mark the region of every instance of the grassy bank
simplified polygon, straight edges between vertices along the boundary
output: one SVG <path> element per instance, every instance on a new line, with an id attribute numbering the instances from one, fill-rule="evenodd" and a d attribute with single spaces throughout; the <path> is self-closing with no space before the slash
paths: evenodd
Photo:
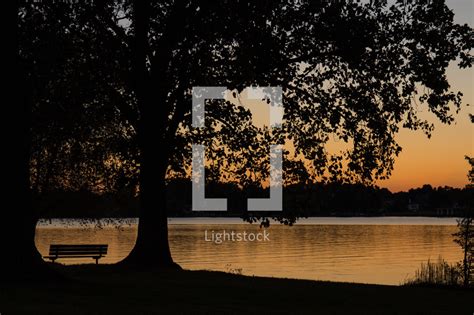
<path id="1" fill-rule="evenodd" d="M 157 272 L 135 272 L 120 270 L 113 266 L 101 265 L 66 266 L 55 267 L 72 280 L 64 283 L 56 283 L 0 285 L 0 313 L 4 315 L 26 312 L 35 313 L 80 314 L 84 313 L 115 314 L 128 313 L 132 314 L 174 312 L 211 313 L 265 313 L 360 314 L 472 314 L 474 310 L 474 291 L 413 287 L 405 287 L 340 283 L 240 276 L 217 272 L 195 271 Z"/>

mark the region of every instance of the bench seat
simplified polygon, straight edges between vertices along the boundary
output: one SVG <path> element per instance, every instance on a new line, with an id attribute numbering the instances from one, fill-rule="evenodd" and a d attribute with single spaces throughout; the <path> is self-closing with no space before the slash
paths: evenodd
<path id="1" fill-rule="evenodd" d="M 69 258 L 90 258 L 95 259 L 97 265 L 99 259 L 106 256 L 108 251 L 108 245 L 104 244 L 78 244 L 80 245 L 72 244 L 52 244 L 50 246 L 49 255 L 42 257 L 46 259 L 50 259 L 54 263 L 56 259 Z"/>

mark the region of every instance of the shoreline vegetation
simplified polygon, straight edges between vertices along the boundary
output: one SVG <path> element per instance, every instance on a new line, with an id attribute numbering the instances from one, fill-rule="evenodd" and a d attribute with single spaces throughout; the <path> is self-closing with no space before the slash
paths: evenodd
<path id="1" fill-rule="evenodd" d="M 83 265 L 65 266 L 57 264 L 52 267 L 65 277 L 61 281 L 47 281 L 25 285 L 21 283 L 0 283 L 0 312 L 5 314 L 30 312 L 59 314 L 104 313 L 114 314 L 129 313 L 178 313 L 182 312 L 205 313 L 239 313 L 244 312 L 263 313 L 374 314 L 472 314 L 472 304 L 467 301 L 474 301 L 474 290 L 447 287 L 443 288 L 412 286 L 396 286 L 271 278 L 245 276 L 228 273 L 205 271 L 139 271 L 127 270 L 115 265 Z"/>
<path id="2" fill-rule="evenodd" d="M 408 286 L 419 285 L 443 287 L 458 287 L 462 286 L 462 274 L 460 266 L 460 263 L 451 264 L 439 256 L 437 260 L 428 259 L 427 263 L 422 262 L 419 268 L 415 272 L 414 276 L 412 278 L 408 278 L 403 284 Z"/>
<path id="3" fill-rule="evenodd" d="M 462 219 L 457 219 L 457 232 L 451 235 L 454 237 L 453 241 L 460 246 L 463 252 L 463 260 L 457 263 L 451 264 L 446 261 L 440 256 L 436 262 L 429 259 L 427 263 L 422 263 L 419 269 L 415 271 L 415 275 L 405 281 L 404 285 L 427 285 L 441 287 L 455 287 L 474 288 L 474 250 L 473 246 L 474 242 L 474 224 L 472 214 L 469 210 Z"/>
<path id="4" fill-rule="evenodd" d="M 392 216 L 388 215 L 380 216 L 339 216 L 315 216 L 300 218 L 291 225 L 376 225 L 445 225 L 456 226 L 458 217 L 409 216 Z M 87 227 L 91 228 L 98 227 L 102 228 L 107 227 L 111 227 L 115 228 L 123 226 L 132 226 L 137 225 L 139 221 L 139 217 L 53 217 L 49 218 L 39 218 L 37 222 L 37 228 L 42 227 L 54 226 L 61 227 L 73 227 L 77 226 L 82 228 Z M 246 222 L 242 216 L 202 216 L 169 216 L 168 221 L 169 225 L 209 224 L 213 225 L 224 224 L 237 225 L 262 224 L 258 222 Z M 272 219 L 270 225 L 279 225 L 280 223 Z"/>
<path id="5" fill-rule="evenodd" d="M 333 184 L 324 184 L 293 185 L 285 187 L 283 195 L 284 211 L 276 214 L 294 217 L 304 217 L 393 216 L 421 216 L 444 217 L 459 217 L 463 215 L 472 197 L 472 188 L 433 187 L 429 185 L 403 192 L 392 193 L 388 189 L 354 184 Z M 34 203 L 40 218 L 98 218 L 102 217 L 117 218 L 138 217 L 139 201 L 135 191 L 126 189 L 121 191 L 103 193 L 87 191 L 51 191 L 35 195 Z M 246 211 L 248 198 L 268 198 L 268 190 L 260 187 L 244 191 L 235 184 L 227 183 L 211 183 L 207 185 L 206 192 L 209 198 L 228 198 L 228 212 L 192 212 L 191 182 L 186 179 L 176 179 L 169 182 L 166 187 L 166 203 L 169 217 L 244 217 L 251 214 Z"/>

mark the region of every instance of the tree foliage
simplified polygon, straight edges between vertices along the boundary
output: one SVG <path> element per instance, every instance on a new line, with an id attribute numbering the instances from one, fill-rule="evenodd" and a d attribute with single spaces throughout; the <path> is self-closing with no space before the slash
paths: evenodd
<path id="1" fill-rule="evenodd" d="M 428 135 L 433 129 L 432 124 L 417 117 L 417 110 L 425 106 L 443 122 L 450 123 L 461 104 L 461 94 L 450 90 L 445 71 L 450 61 L 459 60 L 459 67 L 470 67 L 473 59 L 469 52 L 473 45 L 472 28 L 453 24 L 453 14 L 442 1 L 398 1 L 391 6 L 384 1 L 366 3 L 304 1 L 292 4 L 278 1 L 257 3 L 226 1 L 211 5 L 204 2 L 165 1 L 151 4 L 148 43 L 149 70 L 155 84 L 166 88 L 165 105 L 170 121 L 162 121 L 165 131 L 162 136 L 174 147 L 171 169 L 182 173 L 189 158 L 189 144 L 196 140 L 190 127 L 190 89 L 194 86 L 226 86 L 238 92 L 251 85 L 277 85 L 283 87 L 285 112 L 283 130 L 277 134 L 251 126 L 249 111 L 229 102 L 208 106 L 207 127 L 208 158 L 214 160 L 214 169 L 223 170 L 234 168 L 232 177 L 239 181 L 247 180 L 234 167 L 248 169 L 250 159 L 263 176 L 266 172 L 265 154 L 256 152 L 270 143 L 290 141 L 294 144 L 297 161 L 310 160 L 313 177 L 345 178 L 368 183 L 389 176 L 396 156 L 401 150 L 394 137 L 401 126 L 424 130 Z M 106 4 L 29 4 L 22 10 L 21 55 L 29 66 L 30 76 L 36 80 L 36 116 L 35 162 L 37 166 L 53 154 L 63 169 L 50 172 L 72 179 L 82 177 L 98 182 L 104 174 L 91 165 L 88 172 L 83 162 L 90 161 L 103 167 L 109 159 L 133 161 L 136 154 L 126 143 L 134 140 L 134 124 L 139 116 L 134 102 L 133 85 L 129 78 L 130 50 L 134 28 L 131 13 L 133 9 L 129 2 L 110 2 Z M 351 148 L 333 155 L 325 148 L 332 135 L 348 143 Z M 65 157 L 74 155 L 75 151 L 81 152 L 81 164 Z M 157 75 L 152 75 L 151 71 L 160 66 L 166 67 Z M 65 174 L 64 168 L 85 174 Z M 161 54 L 165 54 L 166 66 L 160 63 Z M 253 155 L 244 157 L 243 148 Z M 188 101 L 178 102 L 185 96 Z"/>
<path id="2" fill-rule="evenodd" d="M 462 94 L 451 89 L 445 73 L 449 63 L 457 61 L 460 68 L 472 67 L 473 30 L 469 26 L 454 24 L 453 13 L 442 0 L 424 1 L 407 0 L 358 2 L 348 1 L 231 1 L 167 0 L 158 2 L 118 0 L 95 2 L 27 2 L 20 8 L 20 58 L 34 87 L 32 178 L 38 190 L 56 186 L 114 189 L 123 185 L 140 185 L 144 215 L 152 219 L 150 199 L 155 198 L 152 188 L 174 174 L 189 175 L 190 147 L 192 143 L 206 143 L 209 174 L 212 180 L 229 180 L 248 186 L 261 184 L 269 170 L 268 155 L 269 144 L 287 143 L 295 148 L 285 153 L 285 166 L 288 171 L 287 181 L 337 181 L 370 184 L 391 174 L 395 159 L 401 150 L 394 137 L 401 128 L 420 129 L 430 136 L 434 124 L 417 116 L 418 109 L 426 108 L 443 123 L 451 123 L 460 107 Z M 250 112 L 232 101 L 210 102 L 206 114 L 206 128 L 198 131 L 191 127 L 191 91 L 194 86 L 224 86 L 237 94 L 252 86 L 278 86 L 282 88 L 285 111 L 281 130 L 252 126 Z M 332 136 L 341 140 L 348 146 L 340 152 L 329 152 L 327 145 Z M 154 230 L 152 224 L 147 223 L 148 231 Z"/>

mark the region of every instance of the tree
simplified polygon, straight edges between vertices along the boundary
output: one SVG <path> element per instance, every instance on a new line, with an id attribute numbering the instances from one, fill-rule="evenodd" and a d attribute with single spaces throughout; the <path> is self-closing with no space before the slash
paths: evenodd
<path id="1" fill-rule="evenodd" d="M 472 281 L 472 277 L 474 270 L 474 226 L 473 222 L 472 209 L 470 209 L 464 218 L 458 220 L 458 231 L 452 235 L 455 237 L 454 242 L 458 244 L 462 248 L 463 252 L 463 258 L 461 267 L 463 286 L 468 287 Z"/>
<path id="2" fill-rule="evenodd" d="M 11 54 L 8 49 L 5 60 L 6 66 L 14 64 L 18 67 L 5 74 L 9 79 L 6 83 L 6 100 L 13 100 L 13 104 L 5 107 L 4 116 L 8 118 L 2 125 L 2 131 L 3 143 L 8 152 L 4 157 L 5 167 L 3 178 L 5 184 L 2 190 L 2 222 L 1 245 L 8 258 L 1 259 L 0 276 L 0 281 L 17 281 L 34 277 L 37 273 L 43 275 L 48 274 L 48 270 L 43 262 L 34 242 L 35 228 L 35 216 L 31 202 L 31 193 L 29 185 L 29 166 L 31 135 L 30 127 L 31 121 L 31 96 L 32 86 L 26 75 L 25 70 L 18 56 L 18 46 L 15 42 L 11 48 Z M 7 15 L 7 20 L 15 31 L 18 24 L 18 2 Z M 8 227 L 15 226 L 14 230 Z"/>
<path id="3" fill-rule="evenodd" d="M 11 152 L 7 157 L 6 188 L 3 192 L 5 222 L 15 222 L 14 228 L 2 238 L 2 246 L 11 258 L 1 260 L 8 266 L 2 269 L 1 277 L 15 280 L 45 276 L 52 280 L 54 276 L 46 266 L 36 248 L 34 239 L 38 212 L 33 201 L 36 195 L 67 186 L 69 190 L 92 186 L 108 189 L 117 186 L 120 180 L 117 173 L 111 175 L 111 170 L 117 163 L 104 164 L 104 160 L 117 160 L 121 153 L 127 152 L 128 166 L 121 165 L 121 173 L 133 171 L 134 149 L 127 147 L 131 144 L 123 140 L 130 131 L 121 122 L 114 106 L 130 98 L 124 94 L 117 98 L 120 74 L 126 64 L 115 51 L 114 58 L 104 58 L 105 53 L 111 54 L 112 47 L 105 49 L 101 45 L 105 39 L 93 27 L 84 27 L 80 20 L 90 20 L 90 11 L 87 6 L 73 8 L 66 3 L 59 4 L 47 3 L 36 4 L 26 2 L 16 7 L 12 14 L 16 18 L 11 22 L 16 28 L 19 39 L 17 45 L 12 46 L 16 68 L 12 74 L 8 91 L 11 95 L 10 99 L 19 102 L 6 109 L 5 115 L 10 123 L 3 133 L 6 137 L 4 142 Z M 103 79 L 112 77 L 109 81 Z"/>
<path id="4" fill-rule="evenodd" d="M 418 99 L 443 122 L 451 123 L 450 104 L 460 108 L 462 94 L 450 92 L 445 73 L 449 60 L 461 59 L 460 67 L 469 67 L 472 61 L 467 48 L 472 46 L 472 28 L 453 24 L 453 13 L 441 1 L 425 2 L 400 1 L 387 8 L 385 0 L 368 4 L 300 2 L 290 6 L 283 2 L 268 2 L 252 3 L 223 1 L 216 5 L 197 1 L 177 1 L 159 5 L 134 1 L 135 64 L 138 106 L 143 114 L 138 133 L 140 138 L 142 218 L 137 244 L 128 260 L 156 257 L 156 246 L 162 247 L 160 259 L 166 264 L 172 262 L 166 239 L 166 214 L 157 203 L 156 194 L 164 187 L 148 183 L 161 177 L 163 183 L 175 143 L 177 128 L 187 112 L 183 98 L 192 86 L 223 85 L 238 91 L 249 85 L 281 85 L 284 91 L 286 123 L 283 129 L 286 138 L 294 141 L 296 153 L 313 162 L 315 173 L 322 176 L 328 171 L 333 177 L 347 174 L 349 179 L 367 182 L 390 175 L 394 157 L 401 151 L 394 138 L 401 122 L 407 128 L 422 129 L 429 135 L 433 126 L 416 118 L 414 98 L 421 86 L 426 87 Z M 328 156 L 323 152 L 330 133 L 347 142 L 352 139 L 353 148 L 340 155 Z M 153 153 L 153 144 L 167 149 L 159 154 Z M 347 170 L 343 171 L 342 163 L 343 157 L 349 161 Z M 150 192 L 153 186 L 153 198 L 147 197 Z M 161 227 L 161 232 L 152 231 Z M 158 140 L 152 134 L 160 135 Z"/>
<path id="5" fill-rule="evenodd" d="M 458 228 L 458 231 L 452 235 L 455 237 L 454 242 L 458 244 L 463 250 L 463 258 L 461 266 L 463 285 L 467 288 L 472 281 L 472 276 L 474 272 L 474 224 L 472 198 L 466 211 L 466 215 L 461 219 L 459 219 L 457 224 Z M 471 197 L 474 186 L 474 159 L 466 156 L 466 159 L 472 168 L 468 171 L 468 176 L 469 183 L 466 188 L 471 190 Z M 474 124 L 474 116 L 470 113 L 470 119 Z"/>
<path id="6" fill-rule="evenodd" d="M 385 1 L 358 3 L 334 1 L 302 1 L 291 3 L 284 1 L 222 1 L 211 4 L 204 1 L 164 1 L 157 3 L 140 0 L 87 4 L 91 9 L 71 21 L 80 34 L 93 30 L 90 38 L 101 37 L 104 50 L 113 49 L 127 60 L 123 76 L 112 77 L 114 90 L 120 90 L 123 102 L 117 102 L 116 109 L 121 113 L 134 113 L 139 119 L 124 119 L 137 132 L 131 141 L 136 141 L 139 161 L 140 222 L 136 246 L 124 263 L 154 266 L 174 266 L 168 244 L 167 217 L 164 196 L 167 176 L 173 171 L 185 172 L 191 141 L 205 141 L 208 145 L 207 157 L 221 161 L 229 155 L 243 166 L 250 165 L 262 174 L 268 174 L 268 164 L 265 160 L 267 144 L 291 141 L 294 146 L 294 157 L 287 153 L 284 158 L 293 159 L 292 165 L 310 166 L 308 172 L 312 178 L 367 183 L 390 175 L 395 157 L 401 149 L 394 139 L 400 127 L 423 130 L 429 136 L 434 127 L 417 116 L 417 107 L 424 106 L 444 123 L 453 122 L 452 110 L 457 111 L 461 105 L 461 94 L 451 91 L 446 76 L 446 69 L 450 61 L 460 59 L 459 68 L 471 67 L 472 28 L 453 23 L 453 14 L 443 1 L 397 1 L 391 6 Z M 206 109 L 206 131 L 195 131 L 190 126 L 191 90 L 193 86 L 224 86 L 238 94 L 251 85 L 282 86 L 285 110 L 283 127 L 278 131 L 249 127 L 249 112 L 230 102 L 212 102 Z M 332 135 L 347 143 L 350 149 L 335 153 L 327 152 L 326 145 Z M 97 55 L 106 64 L 118 59 L 113 55 Z M 245 172 L 235 172 L 235 178 L 244 181 L 249 180 Z M 233 172 L 231 164 L 215 164 L 228 166 L 229 174 Z M 218 144 L 225 144 L 230 150 L 224 149 Z"/>

